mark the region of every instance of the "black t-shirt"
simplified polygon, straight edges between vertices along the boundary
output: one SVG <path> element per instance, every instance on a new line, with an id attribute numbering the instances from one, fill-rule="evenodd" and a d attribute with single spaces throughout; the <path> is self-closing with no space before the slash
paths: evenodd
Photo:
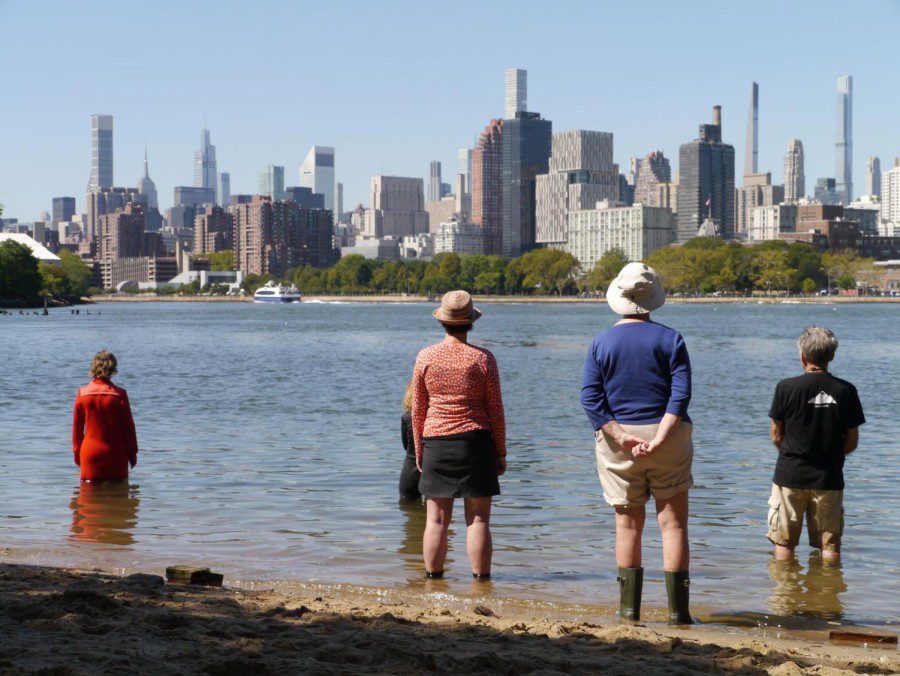
<path id="1" fill-rule="evenodd" d="M 783 380 L 777 385 L 769 416 L 774 420 L 784 422 L 784 437 L 780 448 L 773 481 L 778 486 L 792 488 L 843 490 L 844 486 L 843 467 L 845 455 L 843 451 L 847 430 L 858 427 L 866 421 L 856 389 L 853 385 L 826 372 L 817 372 Z"/>

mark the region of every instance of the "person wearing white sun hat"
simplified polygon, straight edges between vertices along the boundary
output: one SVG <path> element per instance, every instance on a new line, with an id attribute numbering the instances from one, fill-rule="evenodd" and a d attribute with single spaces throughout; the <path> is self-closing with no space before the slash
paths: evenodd
<path id="1" fill-rule="evenodd" d="M 650 320 L 650 313 L 665 305 L 665 293 L 658 275 L 650 266 L 638 262 L 626 264 L 609 286 L 606 295 L 610 309 L 623 317 L 613 326 L 603 330 L 593 340 L 586 360 L 580 400 L 594 429 L 598 470 L 606 502 L 616 511 L 616 555 L 620 588 L 620 616 L 629 620 L 639 620 L 643 578 L 641 539 L 646 513 L 645 506 L 652 494 L 655 501 L 662 539 L 670 624 L 691 624 L 689 609 L 689 549 L 687 533 L 688 491 L 692 485 L 692 426 L 687 410 L 691 395 L 691 369 L 687 348 L 679 332 Z"/>

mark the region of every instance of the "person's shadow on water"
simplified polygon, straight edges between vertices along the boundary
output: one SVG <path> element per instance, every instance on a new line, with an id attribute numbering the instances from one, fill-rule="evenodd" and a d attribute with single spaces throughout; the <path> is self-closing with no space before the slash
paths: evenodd
<path id="1" fill-rule="evenodd" d="M 130 484 L 126 481 L 105 481 L 101 482 L 81 482 L 70 503 L 72 513 L 71 538 L 76 540 L 123 546 L 131 546 L 135 541 L 133 531 L 137 523 L 137 513 L 140 500 L 138 486 Z"/>

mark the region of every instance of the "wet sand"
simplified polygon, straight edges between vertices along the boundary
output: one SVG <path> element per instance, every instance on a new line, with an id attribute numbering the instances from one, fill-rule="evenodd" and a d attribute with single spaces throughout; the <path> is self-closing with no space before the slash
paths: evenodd
<path id="1" fill-rule="evenodd" d="M 4 673 L 119 673 L 164 674 L 179 673 L 240 674 L 307 673 L 524 673 L 685 674 L 694 672 L 791 675 L 886 674 L 900 671 L 896 650 L 838 646 L 827 643 L 778 638 L 709 624 L 685 628 L 622 624 L 607 616 L 592 622 L 543 617 L 533 610 L 494 609 L 489 602 L 449 606 L 440 594 L 355 594 L 351 591 L 301 589 L 294 593 L 168 585 L 158 578 L 127 579 L 103 573 L 0 564 L 0 670 Z"/>

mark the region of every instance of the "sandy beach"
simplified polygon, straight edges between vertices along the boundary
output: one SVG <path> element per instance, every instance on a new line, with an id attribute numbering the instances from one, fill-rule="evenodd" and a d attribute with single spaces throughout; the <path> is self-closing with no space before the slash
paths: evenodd
<path id="1" fill-rule="evenodd" d="M 164 584 L 160 577 L 141 575 L 125 578 L 103 573 L 5 564 L 0 567 L 0 631 L 4 637 L 0 651 L 0 672 L 9 673 L 273 674 L 278 673 L 542 673 L 668 674 L 707 673 L 838 675 L 856 673 L 888 674 L 900 671 L 896 650 L 845 646 L 768 636 L 759 632 L 707 624 L 684 628 L 620 623 L 609 616 L 590 621 L 543 617 L 533 611 L 494 610 L 489 602 L 449 606 L 440 594 L 363 594 L 352 590 L 301 588 L 295 593 Z"/>

